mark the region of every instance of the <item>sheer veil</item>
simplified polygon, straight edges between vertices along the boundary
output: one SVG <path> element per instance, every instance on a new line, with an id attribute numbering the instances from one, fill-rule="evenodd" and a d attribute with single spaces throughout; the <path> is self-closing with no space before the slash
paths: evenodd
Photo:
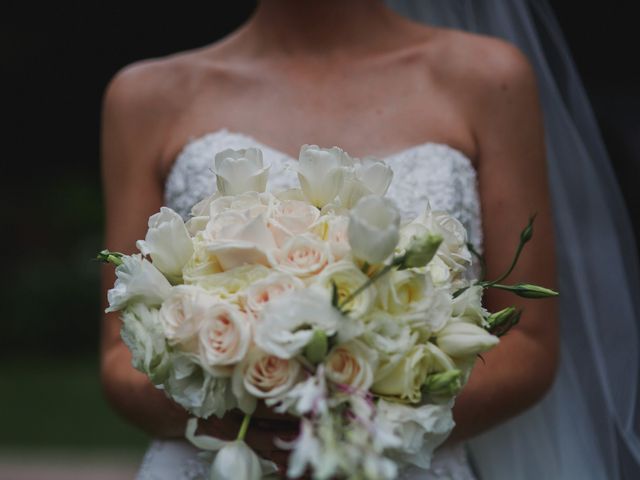
<path id="1" fill-rule="evenodd" d="M 640 368 L 638 327 L 639 321 L 640 284 L 634 238 L 626 209 L 588 100 L 559 27 L 546 0 L 387 0 L 387 4 L 399 13 L 415 20 L 505 38 L 525 52 L 536 70 L 545 122 L 549 176 L 556 224 L 562 334 L 562 359 L 555 384 L 545 399 L 534 408 L 470 442 L 471 458 L 483 479 L 640 479 L 640 444 L 637 391 Z"/>

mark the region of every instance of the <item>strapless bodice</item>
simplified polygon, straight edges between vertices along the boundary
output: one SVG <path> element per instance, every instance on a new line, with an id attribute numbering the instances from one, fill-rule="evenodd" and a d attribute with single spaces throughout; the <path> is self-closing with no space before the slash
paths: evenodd
<path id="1" fill-rule="evenodd" d="M 405 220 L 411 220 L 423 211 L 429 202 L 433 210 L 444 210 L 456 217 L 467 229 L 470 241 L 480 251 L 482 247 L 482 236 L 480 210 L 476 173 L 469 158 L 459 151 L 447 145 L 435 143 L 424 143 L 381 158 L 394 170 L 394 177 L 386 197 L 393 199 Z M 197 202 L 214 191 L 216 187 L 212 166 L 215 154 L 227 148 L 237 149 L 252 147 L 261 148 L 265 162 L 271 165 L 268 189 L 276 191 L 298 186 L 297 175 L 291 167 L 296 160 L 290 156 L 258 141 L 247 135 L 223 129 L 191 140 L 179 154 L 167 178 L 165 189 L 165 204 L 187 219 L 192 206 Z M 197 455 L 198 451 L 184 440 L 154 441 L 146 455 L 137 478 L 141 480 L 198 480 L 206 478 L 207 465 Z M 430 471 L 413 468 L 402 471 L 400 478 L 410 480 L 474 480 L 463 446 L 441 448 L 435 453 Z"/>

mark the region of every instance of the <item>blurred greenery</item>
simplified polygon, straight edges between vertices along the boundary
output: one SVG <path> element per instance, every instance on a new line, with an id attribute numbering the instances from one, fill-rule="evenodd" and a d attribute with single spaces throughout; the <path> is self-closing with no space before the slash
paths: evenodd
<path id="1" fill-rule="evenodd" d="M 0 411 L 0 449 L 49 448 L 93 451 L 100 448 L 126 451 L 132 455 L 143 452 L 148 442 L 146 435 L 118 418 L 105 402 L 100 388 L 97 359 L 94 355 L 63 359 L 40 358 L 34 357 L 16 358 L 10 363 L 6 362 L 0 363 L 0 377 L 5 386 L 2 390 L 2 407 Z"/>

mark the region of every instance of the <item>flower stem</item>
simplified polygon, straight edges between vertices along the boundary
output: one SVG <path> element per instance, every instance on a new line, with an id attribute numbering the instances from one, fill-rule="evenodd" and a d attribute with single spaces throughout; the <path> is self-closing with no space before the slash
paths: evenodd
<path id="1" fill-rule="evenodd" d="M 393 262 L 392 264 L 387 265 L 372 276 L 339 304 L 337 308 L 341 309 L 367 288 L 371 286 L 374 282 L 387 273 L 395 266 Z"/>
<path id="2" fill-rule="evenodd" d="M 251 414 L 245 414 L 241 424 L 239 432 L 237 438 L 237 440 L 244 441 L 250 422 L 251 418 Z"/>

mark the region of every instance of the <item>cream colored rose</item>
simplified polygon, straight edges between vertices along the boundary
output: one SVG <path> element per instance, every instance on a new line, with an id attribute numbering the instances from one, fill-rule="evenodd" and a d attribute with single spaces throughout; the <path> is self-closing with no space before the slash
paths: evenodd
<path id="1" fill-rule="evenodd" d="M 329 380 L 338 385 L 347 386 L 352 389 L 365 391 L 369 389 L 373 381 L 374 370 L 377 368 L 377 354 L 363 343 L 357 340 L 351 341 L 334 347 L 329 353 L 324 363 L 325 373 Z"/>
<path id="2" fill-rule="evenodd" d="M 452 304 L 453 308 L 453 315 L 455 320 L 469 322 L 482 327 L 486 323 L 485 318 L 488 314 L 487 310 L 482 305 L 482 299 L 484 290 L 482 286 L 475 285 L 468 288 L 464 292 L 454 299 Z"/>
<path id="3" fill-rule="evenodd" d="M 208 250 L 208 243 L 202 231 L 197 233 L 193 240 L 194 251 L 192 256 L 183 268 L 182 274 L 183 280 L 185 284 L 199 284 L 207 278 L 212 275 L 222 272 L 222 268 L 220 265 L 216 256 Z"/>
<path id="4" fill-rule="evenodd" d="M 380 354 L 382 360 L 407 351 L 417 343 L 418 339 L 418 333 L 412 330 L 410 326 L 405 322 L 400 321 L 386 312 L 381 310 L 375 310 L 365 317 L 366 327 L 363 334 L 363 341 Z"/>
<path id="5" fill-rule="evenodd" d="M 228 149 L 215 154 L 214 169 L 218 191 L 225 195 L 235 195 L 247 192 L 264 192 L 268 178 L 269 166 L 265 167 L 263 163 L 262 153 L 259 149 L 253 148 L 236 150 Z"/>
<path id="6" fill-rule="evenodd" d="M 201 365 L 214 376 L 229 376 L 231 372 L 231 367 L 241 361 L 247 352 L 251 341 L 251 328 L 249 320 L 238 308 L 229 303 L 218 302 L 207 310 L 207 317 L 200 326 L 199 333 L 199 354 Z"/>
<path id="7" fill-rule="evenodd" d="M 489 350 L 499 343 L 499 339 L 488 332 L 485 329 L 473 324 L 464 322 L 451 322 L 437 333 L 436 342 L 437 346 L 445 353 L 454 358 L 459 357 L 465 357 L 478 354 Z"/>
<path id="8" fill-rule="evenodd" d="M 155 267 L 159 270 L 170 280 L 175 283 L 181 279 L 182 268 L 192 256 L 193 250 L 192 240 L 182 219 L 178 214 L 169 208 L 163 206 L 160 211 L 149 218 L 145 240 L 139 240 L 136 244 L 142 254 L 150 256 Z"/>
<path id="9" fill-rule="evenodd" d="M 391 200 L 373 195 L 362 198 L 352 210 L 349 217 L 348 236 L 353 255 L 357 258 L 372 264 L 380 264 L 393 253 L 399 239 L 399 233 L 400 215 L 396 207 Z"/>
<path id="10" fill-rule="evenodd" d="M 327 244 L 311 236 L 297 236 L 289 239 L 282 247 L 278 255 L 278 269 L 285 272 L 300 277 L 307 277 L 318 274 L 323 269 L 332 261 L 331 253 Z"/>
<path id="11" fill-rule="evenodd" d="M 216 303 L 216 299 L 201 288 L 189 285 L 180 285 L 173 288 L 169 296 L 163 303 L 159 313 L 159 318 L 164 334 L 170 345 L 176 346 L 183 351 L 197 353 L 198 346 L 197 339 L 197 334 L 201 326 L 207 320 L 209 311 Z"/>
<path id="12" fill-rule="evenodd" d="M 381 364 L 380 368 L 376 371 L 374 383 L 371 388 L 372 392 L 379 395 L 389 397 L 393 397 L 401 401 L 412 403 L 416 403 L 420 401 L 421 397 L 421 387 L 424 382 L 429 371 L 430 357 L 428 350 L 424 345 L 420 344 L 413 347 L 406 352 L 395 356 Z"/>
<path id="13" fill-rule="evenodd" d="M 335 260 L 340 260 L 349 255 L 351 248 L 349 244 L 347 231 L 350 218 L 346 215 L 325 214 L 312 226 L 312 232 L 329 245 L 332 255 Z"/>
<path id="14" fill-rule="evenodd" d="M 312 284 L 322 288 L 327 293 L 327 301 L 331 300 L 333 292 L 333 286 L 337 287 L 338 301 L 338 305 L 350 312 L 350 316 L 357 318 L 364 316 L 374 305 L 376 292 L 376 287 L 372 285 L 364 290 L 356 296 L 345 305 L 342 303 L 348 298 L 358 289 L 370 279 L 351 262 L 346 260 L 342 260 L 328 266 L 314 279 Z"/>
<path id="15" fill-rule="evenodd" d="M 266 277 L 249 285 L 242 294 L 242 302 L 249 311 L 258 316 L 268 303 L 276 298 L 293 291 L 303 289 L 305 285 L 300 279 L 290 274 L 279 272 L 273 272 Z"/>
<path id="16" fill-rule="evenodd" d="M 271 270 L 261 265 L 245 265 L 223 272 L 215 273 L 198 279 L 196 285 L 204 289 L 212 295 L 220 299 L 234 303 L 237 303 L 245 290 L 255 283 L 263 279 L 269 275 Z"/>
<path id="17" fill-rule="evenodd" d="M 307 200 L 313 205 L 320 208 L 334 201 L 338 195 L 342 187 L 347 169 L 351 167 L 352 161 L 347 153 L 337 147 L 326 149 L 313 145 L 304 145 L 301 149 L 297 166 L 298 178 L 303 192 Z"/>
<path id="18" fill-rule="evenodd" d="M 269 227 L 278 246 L 282 246 L 290 237 L 307 233 L 320 216 L 320 213 L 317 208 L 303 201 L 290 200 L 286 200 L 276 204 L 268 221 Z"/>
<path id="19" fill-rule="evenodd" d="M 240 406 L 243 410 L 253 411 L 252 404 L 255 405 L 256 398 L 264 399 L 277 397 L 289 391 L 301 378 L 301 365 L 296 359 L 284 359 L 253 348 L 245 361 L 238 365 L 234 370 L 232 383 L 234 393 L 240 401 Z"/>

